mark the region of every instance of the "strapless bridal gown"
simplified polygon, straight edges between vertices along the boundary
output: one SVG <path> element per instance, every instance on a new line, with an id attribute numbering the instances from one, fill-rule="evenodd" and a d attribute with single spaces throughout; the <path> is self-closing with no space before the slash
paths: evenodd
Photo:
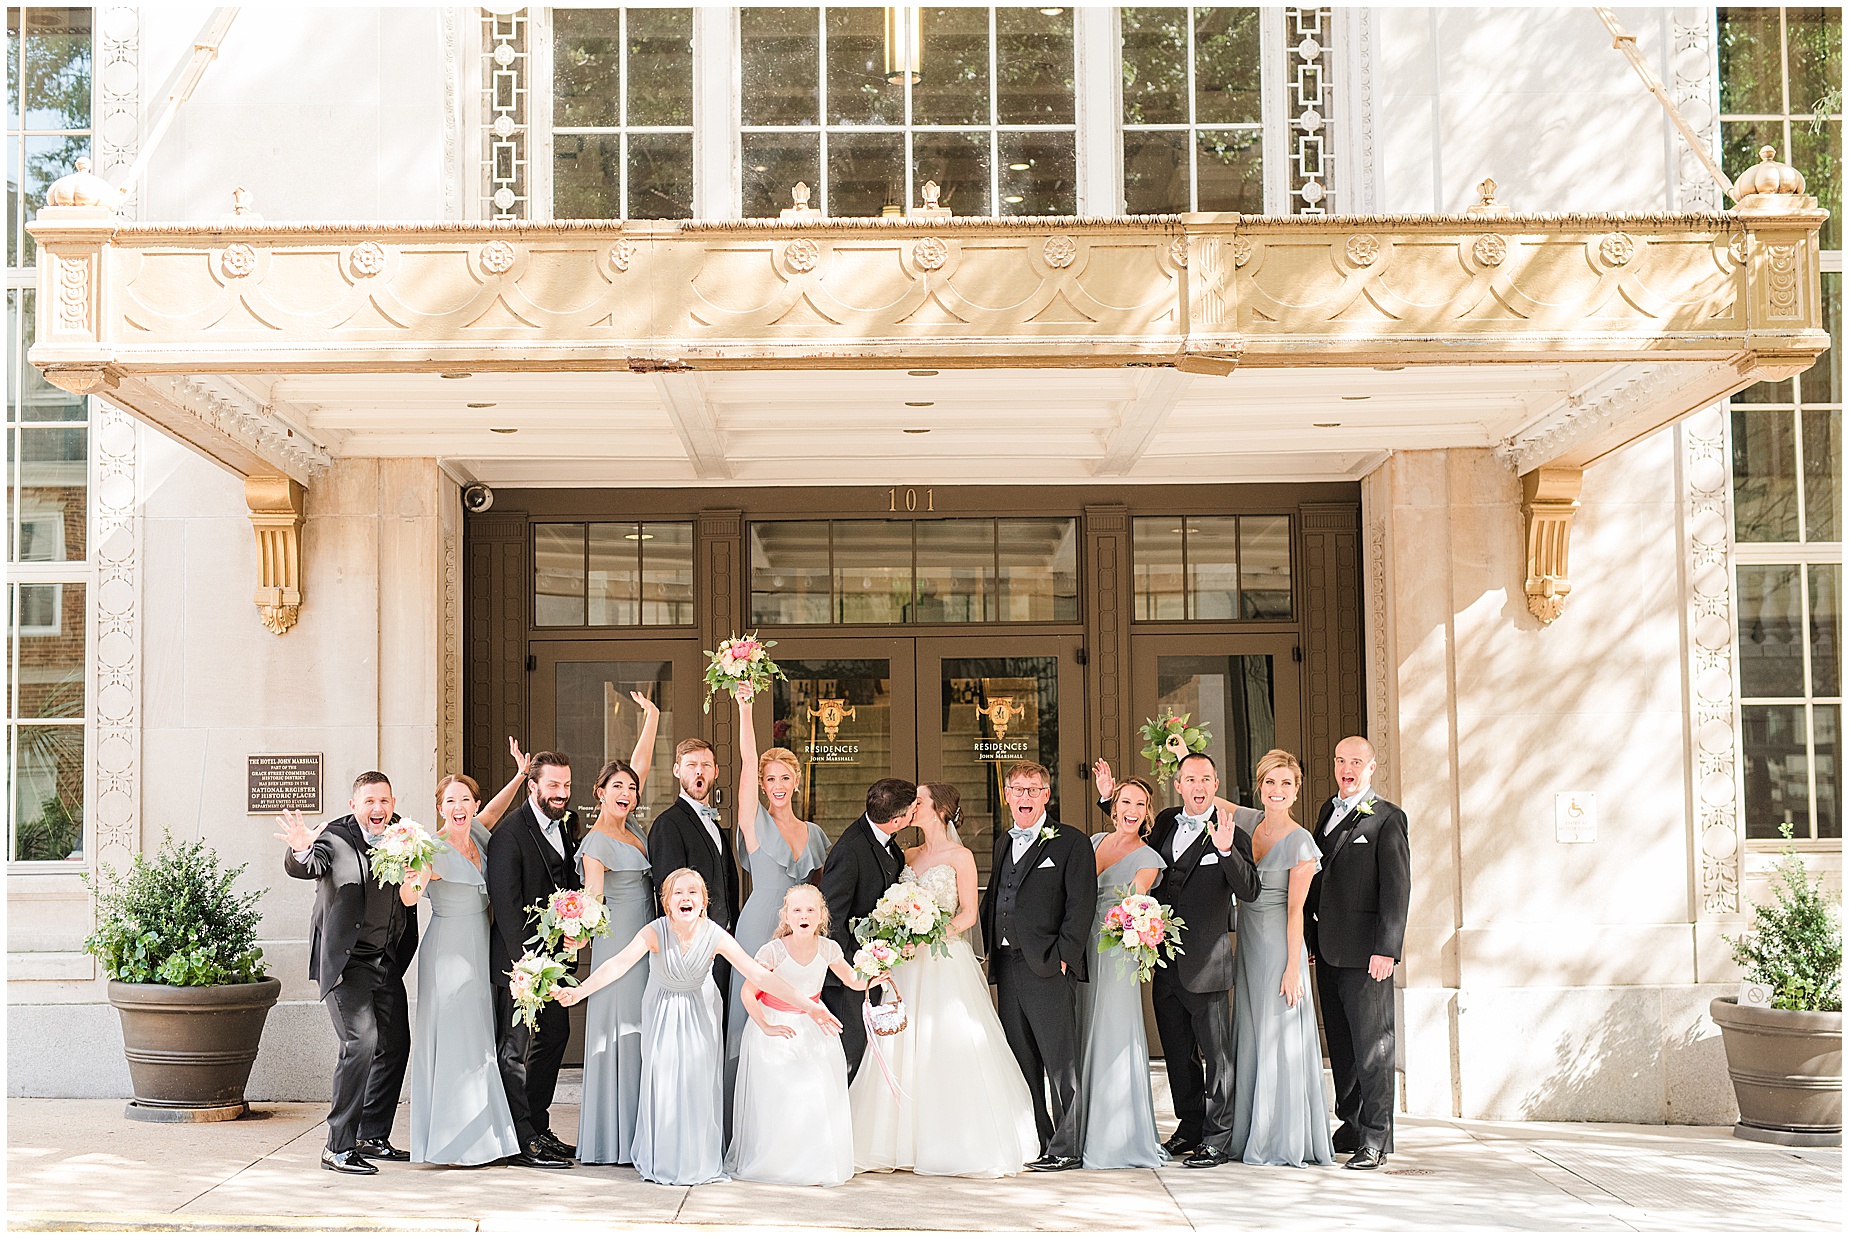
<path id="1" fill-rule="evenodd" d="M 849 1090 L 856 1168 L 861 1171 L 908 1169 L 922 1175 L 997 1177 L 1016 1174 L 1038 1154 L 1038 1139 L 1025 1080 L 1006 1043 L 985 976 L 970 945 L 959 936 L 951 940 L 947 957 L 927 951 L 894 970 L 894 980 L 908 1008 L 908 1028 L 894 1036 L 870 1036 L 867 1055 Z M 957 906 L 955 869 L 946 863 L 914 875 L 909 868 L 900 876 L 924 885 L 954 916 Z"/>

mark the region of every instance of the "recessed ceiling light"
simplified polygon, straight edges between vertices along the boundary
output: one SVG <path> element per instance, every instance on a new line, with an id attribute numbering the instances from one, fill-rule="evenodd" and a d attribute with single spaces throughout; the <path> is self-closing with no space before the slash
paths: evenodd
<path id="1" fill-rule="evenodd" d="M 496 402 L 469 402 L 466 406 L 472 409 L 483 409 L 496 407 Z"/>
<path id="2" fill-rule="evenodd" d="M 1047 16 L 1057 16 L 1065 11 L 1061 8 L 1040 8 L 1040 14 Z"/>
<path id="3" fill-rule="evenodd" d="M 1025 200 L 1022 195 L 1009 195 L 1004 197 L 1003 201 L 1008 204 L 1019 204 Z"/>
<path id="4" fill-rule="evenodd" d="M 490 428 L 492 433 L 501 434 L 512 434 L 517 433 L 517 428 Z"/>
<path id="5" fill-rule="evenodd" d="M 932 407 L 935 401 L 905 401 L 907 407 L 919 408 Z"/>
<path id="6" fill-rule="evenodd" d="M 1363 401 L 1371 399 L 1371 395 L 1345 395 L 1340 398 L 1346 401 Z"/>
<path id="7" fill-rule="evenodd" d="M 438 376 L 446 380 L 460 380 L 472 377 L 470 373 L 443 373 Z"/>
<path id="8" fill-rule="evenodd" d="M 1185 532 L 1189 534 L 1198 534 L 1202 531 L 1197 527 L 1188 527 Z M 1181 533 L 1185 531 L 1180 527 L 1173 527 L 1170 532 Z"/>
<path id="9" fill-rule="evenodd" d="M 1377 366 L 1373 368 L 1379 372 L 1398 372 L 1404 370 L 1405 366 Z"/>
<path id="10" fill-rule="evenodd" d="M 1026 162 L 1018 162 L 1009 164 L 1010 170 L 1017 171 L 1025 171 L 1031 169 L 1031 164 Z"/>
<path id="11" fill-rule="evenodd" d="M 1317 428 L 1335 428 L 1341 425 L 1337 422 L 1318 422 L 1311 425 Z"/>
<path id="12" fill-rule="evenodd" d="M 908 375 L 915 377 L 929 377 L 938 375 L 939 371 L 935 370 L 909 370 Z"/>
<path id="13" fill-rule="evenodd" d="M 930 433 L 929 428 L 906 428 L 901 432 L 908 435 L 920 435 Z"/>

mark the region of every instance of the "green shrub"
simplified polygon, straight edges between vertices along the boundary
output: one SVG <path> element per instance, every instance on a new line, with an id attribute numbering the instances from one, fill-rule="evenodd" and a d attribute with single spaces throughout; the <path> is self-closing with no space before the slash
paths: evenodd
<path id="1" fill-rule="evenodd" d="M 90 887 L 96 903 L 97 927 L 83 945 L 100 960 L 108 978 L 121 982 L 195 986 L 249 983 L 263 978 L 263 957 L 254 940 L 261 915 L 256 906 L 265 892 L 238 894 L 231 890 L 246 866 L 224 871 L 215 851 L 200 841 L 177 845 L 168 831 L 155 858 L 137 855 L 124 876 L 104 864 Z"/>
<path id="2" fill-rule="evenodd" d="M 1826 896 L 1821 879 L 1813 880 L 1796 848 L 1786 846 L 1773 873 L 1773 903 L 1756 906 L 1750 930 L 1738 939 L 1728 939 L 1735 960 L 1746 969 L 1748 980 L 1772 987 L 1774 1009 L 1801 1011 L 1841 1011 L 1842 944 L 1839 907 Z M 1782 829 L 1787 841 L 1792 837 L 1789 824 Z"/>

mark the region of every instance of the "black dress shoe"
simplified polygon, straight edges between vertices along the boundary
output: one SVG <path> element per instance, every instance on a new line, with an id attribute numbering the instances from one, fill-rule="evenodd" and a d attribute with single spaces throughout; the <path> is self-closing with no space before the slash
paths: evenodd
<path id="1" fill-rule="evenodd" d="M 1205 1168 L 1225 1164 L 1234 1160 L 1233 1156 L 1225 1150 L 1209 1145 L 1203 1145 L 1183 1162 L 1184 1166 L 1190 1168 Z"/>
<path id="2" fill-rule="evenodd" d="M 1199 1140 L 1178 1131 L 1161 1145 L 1172 1157 L 1179 1157 L 1192 1152 L 1199 1148 Z"/>
<path id="3" fill-rule="evenodd" d="M 409 1161 L 410 1157 L 408 1152 L 394 1147 L 386 1137 L 376 1139 L 363 1139 L 356 1141 L 355 1150 L 364 1157 L 378 1160 L 401 1161 Z"/>
<path id="4" fill-rule="evenodd" d="M 533 1144 L 556 1157 L 568 1159 L 575 1158 L 577 1153 L 576 1146 L 565 1144 L 548 1129 L 537 1134 Z"/>
<path id="5" fill-rule="evenodd" d="M 508 1159 L 508 1164 L 512 1165 L 543 1169 L 569 1169 L 572 1163 L 567 1159 L 555 1156 L 549 1151 L 542 1148 L 536 1140 L 521 1148 L 523 1149 Z"/>
<path id="6" fill-rule="evenodd" d="M 1028 1169 L 1039 1172 L 1057 1172 L 1081 1168 L 1082 1162 L 1079 1157 L 1057 1157 L 1050 1154 L 1028 1163 Z"/>
<path id="7" fill-rule="evenodd" d="M 1385 1155 L 1381 1150 L 1368 1146 L 1361 1146 L 1345 1164 L 1345 1169 L 1368 1171 L 1380 1169 L 1384 1163 Z"/>
<path id="8" fill-rule="evenodd" d="M 324 1149 L 321 1154 L 320 1161 L 323 1168 L 332 1171 L 349 1174 L 369 1175 L 378 1173 L 378 1168 L 367 1161 L 354 1149 L 339 1151 Z"/>

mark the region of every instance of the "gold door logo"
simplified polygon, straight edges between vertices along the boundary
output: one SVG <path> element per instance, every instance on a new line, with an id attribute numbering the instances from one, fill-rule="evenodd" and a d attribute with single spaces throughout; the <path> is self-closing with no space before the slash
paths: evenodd
<path id="1" fill-rule="evenodd" d="M 822 724 L 829 742 L 836 741 L 841 724 L 846 720 L 856 718 L 856 707 L 849 706 L 845 699 L 831 699 L 825 698 L 819 700 L 819 708 L 815 706 L 808 707 L 811 719 Z"/>
<path id="2" fill-rule="evenodd" d="M 1005 738 L 1009 727 L 1014 720 L 1024 717 L 1027 711 L 1026 706 L 1016 706 L 1014 696 L 998 696 L 990 699 L 988 706 L 976 705 L 978 715 L 988 718 L 993 726 L 995 737 L 999 740 Z"/>

